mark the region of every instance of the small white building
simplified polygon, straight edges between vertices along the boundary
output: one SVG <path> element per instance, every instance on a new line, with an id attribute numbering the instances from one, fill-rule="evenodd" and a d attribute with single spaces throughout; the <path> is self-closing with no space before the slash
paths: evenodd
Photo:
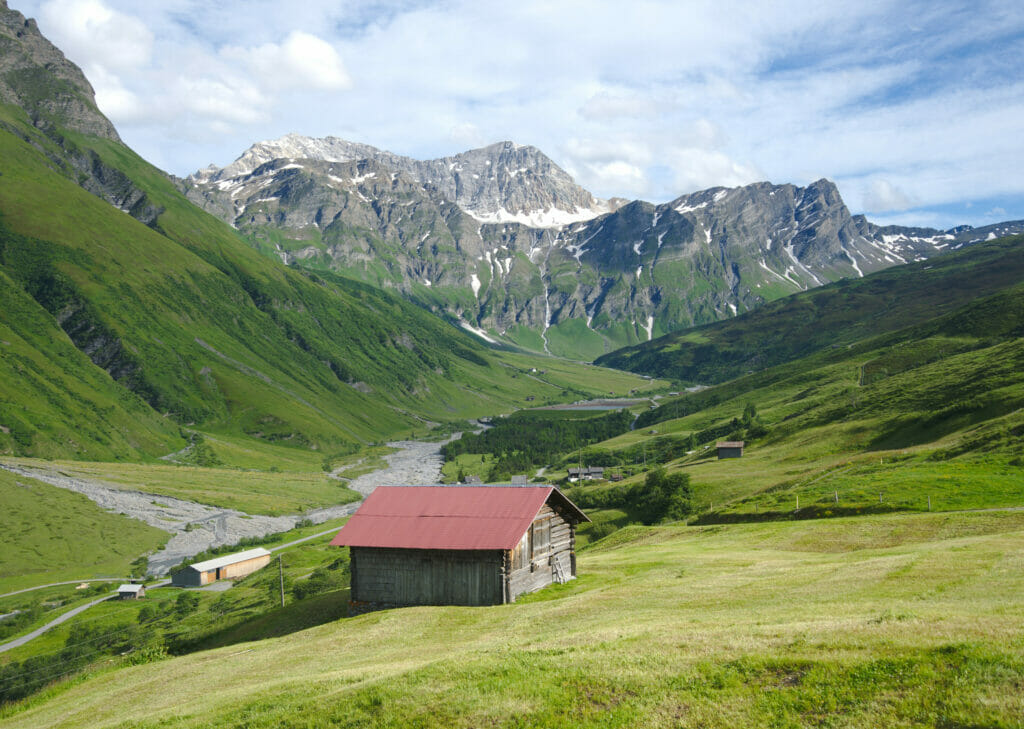
<path id="1" fill-rule="evenodd" d="M 139 599 L 145 596 L 145 586 L 141 584 L 122 584 L 117 588 L 118 599 Z"/>

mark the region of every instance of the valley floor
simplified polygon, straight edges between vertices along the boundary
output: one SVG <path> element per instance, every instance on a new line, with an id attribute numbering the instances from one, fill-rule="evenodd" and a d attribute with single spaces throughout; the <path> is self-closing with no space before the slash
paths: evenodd
<path id="1" fill-rule="evenodd" d="M 529 596 L 514 605 L 485 608 L 414 608 L 373 613 L 277 638 L 99 673 L 56 687 L 0 713 L 5 727 L 208 726 L 227 727 L 734 726 L 960 726 L 1021 727 L 1024 717 L 1024 514 L 1017 511 L 959 514 L 899 514 L 798 522 L 625 528 L 580 554 L 578 580 Z"/>
<path id="2" fill-rule="evenodd" d="M 10 460 L 0 464 L 0 468 L 11 473 L 82 494 L 104 509 L 140 520 L 173 535 L 160 551 L 150 557 L 150 572 L 161 575 L 175 565 L 213 546 L 233 544 L 246 537 L 255 537 L 290 530 L 300 518 L 319 523 L 349 515 L 359 506 L 349 496 L 348 488 L 365 498 L 378 485 L 397 485 L 438 482 L 441 470 L 440 442 L 401 441 L 387 444 L 394 451 L 383 457 L 383 468 L 372 467 L 350 480 L 339 477 L 337 493 L 344 496 L 346 503 L 320 506 L 296 515 L 253 514 L 225 507 L 224 503 L 211 505 L 178 498 L 170 494 L 190 491 L 203 492 L 194 482 L 206 477 L 205 471 L 241 482 L 242 488 L 253 475 L 173 466 L 141 466 L 68 462 L 56 463 L 27 459 Z M 281 473 L 279 487 L 287 487 L 297 475 Z M 169 471 L 174 482 L 163 488 L 162 474 Z"/>

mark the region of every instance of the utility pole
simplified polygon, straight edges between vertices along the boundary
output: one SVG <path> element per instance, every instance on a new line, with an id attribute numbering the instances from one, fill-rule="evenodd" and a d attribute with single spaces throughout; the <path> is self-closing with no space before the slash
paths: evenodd
<path id="1" fill-rule="evenodd" d="M 280 592 L 281 606 L 284 607 L 285 605 L 284 589 L 283 576 L 283 571 L 282 558 L 279 554 L 279 576 Z"/>

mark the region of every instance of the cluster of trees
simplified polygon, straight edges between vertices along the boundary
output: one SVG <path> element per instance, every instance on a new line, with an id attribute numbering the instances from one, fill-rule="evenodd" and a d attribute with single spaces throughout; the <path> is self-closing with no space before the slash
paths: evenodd
<path id="1" fill-rule="evenodd" d="M 513 474 L 525 472 L 534 467 L 559 461 L 563 455 L 590 444 L 599 442 L 628 431 L 633 418 L 627 410 L 618 410 L 598 417 L 571 418 L 562 413 L 540 414 L 533 412 L 499 420 L 493 427 L 479 434 L 469 434 L 444 446 L 441 451 L 446 461 L 452 461 L 461 453 L 493 454 L 494 458 L 488 480 L 495 481 L 504 479 Z"/>
<path id="2" fill-rule="evenodd" d="M 621 509 L 635 515 L 638 520 L 649 525 L 664 521 L 675 521 L 683 519 L 693 513 L 692 494 L 689 475 L 682 473 L 667 473 L 664 468 L 659 467 L 647 472 L 643 483 L 616 486 L 598 489 L 578 487 L 569 490 L 567 496 L 581 507 L 587 509 Z"/>
<path id="3" fill-rule="evenodd" d="M 114 625 L 97 625 L 82 623 L 72 626 L 61 650 L 28 658 L 23 661 L 11 661 L 0 668 L 0 703 L 15 701 L 37 692 L 52 682 L 81 670 L 102 656 L 118 655 L 149 648 L 162 648 L 154 645 L 159 639 L 150 631 L 144 630 L 141 625 L 125 622 Z"/>

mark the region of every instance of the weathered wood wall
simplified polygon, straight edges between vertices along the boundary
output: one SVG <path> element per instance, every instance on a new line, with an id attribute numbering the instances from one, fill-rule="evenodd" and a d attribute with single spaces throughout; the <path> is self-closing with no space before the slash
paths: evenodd
<path id="1" fill-rule="evenodd" d="M 555 561 L 559 563 L 562 575 L 566 580 L 576 576 L 575 551 L 575 533 L 572 524 L 546 504 L 512 554 L 508 582 L 508 601 L 514 601 L 517 596 L 540 589 L 556 581 Z"/>
<path id="2" fill-rule="evenodd" d="M 354 547 L 350 550 L 352 580 L 351 593 L 353 601 L 391 605 L 489 605 L 505 602 L 503 578 L 504 553 L 499 550 L 431 550 Z"/>

